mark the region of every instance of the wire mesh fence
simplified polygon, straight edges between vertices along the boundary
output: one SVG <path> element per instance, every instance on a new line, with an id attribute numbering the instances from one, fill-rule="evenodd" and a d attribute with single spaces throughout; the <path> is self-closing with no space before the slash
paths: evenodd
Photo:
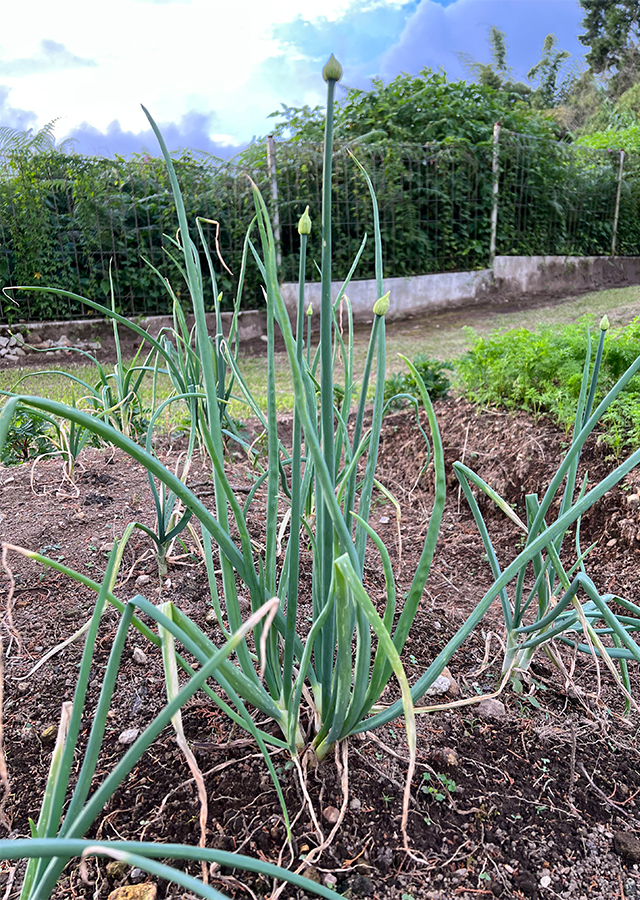
<path id="1" fill-rule="evenodd" d="M 388 275 L 403 276 L 481 267 L 487 263 L 490 221 L 477 213 L 490 202 L 491 170 L 487 163 L 488 148 L 468 145 L 439 145 L 417 146 L 395 144 L 386 146 L 339 148 L 334 159 L 333 221 L 334 274 L 337 279 L 345 277 L 365 235 L 369 237 L 358 266 L 357 278 L 371 278 L 374 272 L 373 225 L 372 203 L 366 182 L 355 160 L 365 168 L 373 183 L 378 200 L 385 269 Z M 282 239 L 282 273 L 284 280 L 294 280 L 297 273 L 297 222 L 306 204 L 310 205 L 312 218 L 318 223 L 320 214 L 321 164 L 320 148 L 297 145 L 282 145 L 277 148 L 277 181 Z M 317 227 L 312 233 L 311 253 L 320 260 L 320 235 Z"/>
<path id="2" fill-rule="evenodd" d="M 591 256 L 609 254 L 612 247 L 617 191 L 620 174 L 620 151 L 594 150 L 556 141 L 542 140 L 503 131 L 500 136 L 500 174 L 497 246 L 499 253 L 525 255 L 568 255 Z M 625 243 L 631 255 L 638 253 L 638 244 L 630 243 L 625 233 Z M 620 231 L 621 237 L 631 224 L 625 212 L 625 219 Z M 635 184 L 625 197 L 625 203 L 638 188 Z M 631 189 L 633 180 L 627 171 L 627 186 Z"/>
<path id="3" fill-rule="evenodd" d="M 180 296 L 182 279 L 174 258 L 177 222 L 169 181 L 162 160 L 146 157 L 133 160 L 90 158 L 53 151 L 26 157 L 14 154 L 0 161 L 0 286 L 23 285 L 52 286 L 110 305 L 112 291 L 117 310 L 131 316 L 170 312 L 173 303 L 166 279 Z M 246 175 L 250 175 L 263 190 L 265 172 L 213 163 L 208 159 L 184 153 L 175 163 L 190 221 L 203 216 L 202 229 L 215 257 L 235 261 L 254 213 Z M 4 319 L 62 319 L 92 314 L 92 310 L 76 298 L 47 293 L 16 291 L 17 306 L 4 295 L 0 315 Z M 218 287 L 230 291 L 232 278 L 222 266 Z M 246 306 L 256 302 L 248 294 Z"/>
<path id="4" fill-rule="evenodd" d="M 492 210 L 497 199 L 496 253 L 508 255 L 609 255 L 612 249 L 616 221 L 615 250 L 622 255 L 640 254 L 640 160 L 616 151 L 594 151 L 550 139 L 535 139 L 502 130 L 496 149 L 492 144 L 365 145 L 336 148 L 333 182 L 334 226 L 334 278 L 345 277 L 366 233 L 368 237 L 355 278 L 374 276 L 373 221 L 370 195 L 357 161 L 369 172 L 378 198 L 386 275 L 397 276 L 487 268 L 492 244 Z M 0 285 L 33 284 L 58 287 L 108 304 L 112 287 L 116 308 L 130 316 L 169 312 L 172 300 L 165 279 L 181 294 L 181 275 L 172 258 L 177 225 L 168 180 L 162 160 L 142 155 L 132 160 L 85 157 L 53 150 L 32 155 L 16 152 L 0 158 Z M 297 279 L 298 219 L 308 204 L 315 224 L 310 239 L 310 279 L 319 278 L 322 159 L 320 146 L 278 142 L 270 166 L 265 146 L 254 145 L 238 159 L 224 163 L 196 153 L 184 153 L 175 161 L 190 221 L 203 216 L 202 227 L 216 265 L 223 302 L 231 302 L 241 267 L 246 233 L 253 217 L 252 179 L 278 215 L 282 281 Z M 20 291 L 18 307 L 3 297 L 0 313 L 1 320 L 71 318 L 91 313 L 79 299 Z M 249 253 L 243 303 L 245 309 L 262 305 L 259 272 Z"/>

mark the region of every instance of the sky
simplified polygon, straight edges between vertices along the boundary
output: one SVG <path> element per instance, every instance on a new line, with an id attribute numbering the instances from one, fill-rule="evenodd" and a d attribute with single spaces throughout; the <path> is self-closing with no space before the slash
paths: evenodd
<path id="1" fill-rule="evenodd" d="M 87 0 L 24 0 L 3 10 L 0 38 L 0 125 L 18 130 L 37 129 L 55 119 L 57 140 L 72 139 L 77 153 L 108 155 L 158 150 L 140 104 L 144 104 L 159 123 L 171 150 L 190 148 L 229 157 L 256 136 L 267 135 L 274 122 L 268 116 L 283 104 L 293 106 L 322 104 L 325 90 L 320 70 L 333 51 L 344 69 L 341 88 L 369 89 L 373 76 L 389 81 L 401 73 L 417 74 L 423 67 L 443 68 L 451 79 L 468 77 L 461 54 L 489 62 L 488 30 L 494 25 L 506 32 L 509 64 L 520 80 L 539 58 L 544 37 L 552 32 L 577 65 L 586 50 L 578 41 L 583 14 L 577 0 L 288 0 L 114 0 L 100 4 Z"/>

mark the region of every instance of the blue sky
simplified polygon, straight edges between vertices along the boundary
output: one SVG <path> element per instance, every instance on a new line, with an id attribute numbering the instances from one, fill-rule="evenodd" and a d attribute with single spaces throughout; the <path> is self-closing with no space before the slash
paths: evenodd
<path id="1" fill-rule="evenodd" d="M 82 0 L 31 0 L 4 11 L 0 43 L 0 127 L 37 128 L 55 118 L 58 139 L 73 138 L 79 153 L 126 154 L 147 148 L 155 152 L 155 143 L 139 105 L 143 102 L 161 124 L 171 150 L 186 147 L 228 155 L 270 128 L 269 114 L 283 103 L 292 106 L 322 103 L 324 89 L 320 71 L 330 52 L 335 53 L 344 67 L 343 85 L 367 90 L 373 76 L 389 80 L 403 72 L 415 74 L 424 67 L 443 68 L 451 78 L 468 77 L 460 54 L 489 61 L 488 30 L 494 24 L 506 32 L 510 65 L 521 80 L 538 58 L 544 37 L 551 32 L 578 64 L 586 49 L 578 42 L 582 12 L 577 0 L 298 0 L 116 0 L 100 5 Z"/>

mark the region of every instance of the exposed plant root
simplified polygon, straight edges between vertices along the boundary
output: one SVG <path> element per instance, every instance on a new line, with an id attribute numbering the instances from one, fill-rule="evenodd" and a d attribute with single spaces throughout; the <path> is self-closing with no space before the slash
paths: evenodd
<path id="1" fill-rule="evenodd" d="M 20 654 L 22 651 L 22 643 L 19 633 L 15 627 L 13 617 L 13 604 L 16 586 L 14 575 L 8 563 L 8 556 L 9 550 L 14 549 L 12 545 L 3 542 L 2 547 L 2 567 L 9 579 L 9 587 L 5 610 L 5 615 L 3 623 L 10 637 L 10 642 L 7 651 L 7 655 L 9 654 L 13 640 L 16 641 Z"/>
<path id="2" fill-rule="evenodd" d="M 60 450 L 56 450 L 41 455 L 35 458 L 32 465 L 30 479 L 30 484 L 32 492 L 35 496 L 44 496 L 49 492 L 45 489 L 39 495 L 34 483 L 36 466 L 41 460 L 51 456 L 57 457 L 61 457 L 63 462 L 62 469 L 62 479 L 58 487 L 55 492 L 58 499 L 77 499 L 80 495 L 80 489 L 72 477 L 72 462 L 70 458 L 65 459 L 64 457 L 69 455 Z M 64 493 L 62 488 L 66 481 L 70 486 L 72 493 Z"/>
<path id="3" fill-rule="evenodd" d="M 128 582 L 132 577 L 137 567 L 148 558 L 153 557 L 153 552 L 151 549 L 147 549 L 140 556 L 135 558 L 132 564 L 126 574 L 126 576 L 119 581 L 116 586 L 117 588 L 121 588 L 128 583 Z"/>
<path id="4" fill-rule="evenodd" d="M 3 787 L 3 794 L 0 804 L 0 822 L 9 832 L 11 828 L 11 823 L 5 811 L 5 806 L 11 792 L 6 762 L 6 758 L 4 746 L 4 648 L 1 634 L 0 637 L 0 777 Z"/>
<path id="5" fill-rule="evenodd" d="M 327 837 L 325 838 L 308 792 L 306 781 L 306 769 L 310 750 L 308 750 L 303 759 L 304 769 L 299 760 L 294 759 L 300 780 L 301 788 L 319 840 L 318 846 L 311 849 L 303 863 L 296 868 L 296 874 L 303 873 L 331 844 L 342 824 L 347 810 L 349 795 L 348 766 L 348 740 L 346 739 L 335 745 L 335 763 L 341 778 L 342 801 L 338 817 Z M 275 885 L 269 900 L 277 900 L 286 886 L 286 882 L 276 888 Z"/>
<path id="6" fill-rule="evenodd" d="M 478 677 L 480 675 L 493 664 L 490 658 L 491 643 L 494 638 L 497 640 L 504 655 L 506 655 L 506 648 L 505 643 L 501 637 L 497 633 L 489 631 L 487 634 L 485 641 L 485 650 L 482 662 L 479 668 L 473 672 L 474 677 Z"/>
<path id="7" fill-rule="evenodd" d="M 3 896 L 2 900 L 9 900 L 12 893 L 13 884 L 16 876 L 17 866 L 13 866 L 8 870 L 8 875 L 5 892 Z"/>

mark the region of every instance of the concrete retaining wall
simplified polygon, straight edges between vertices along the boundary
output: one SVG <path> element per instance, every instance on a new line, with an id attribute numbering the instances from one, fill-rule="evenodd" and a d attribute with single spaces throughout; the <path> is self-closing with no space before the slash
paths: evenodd
<path id="1" fill-rule="evenodd" d="M 500 256 L 495 259 L 493 272 L 494 276 L 494 290 L 503 295 L 525 295 L 548 294 L 556 296 L 566 296 L 573 292 L 578 293 L 612 287 L 620 287 L 640 283 L 640 257 L 580 257 L 566 256 L 516 257 Z"/>
<path id="2" fill-rule="evenodd" d="M 525 257 L 497 256 L 493 268 L 474 272 L 444 273 L 404 278 L 384 279 L 384 290 L 391 292 L 388 319 L 399 319 L 421 314 L 489 302 L 498 297 L 505 299 L 539 295 L 561 297 L 604 288 L 640 284 L 640 257 L 573 257 L 567 256 Z M 347 292 L 356 322 L 366 322 L 372 320 L 372 308 L 377 298 L 374 280 L 351 281 Z M 298 289 L 296 284 L 283 284 L 282 294 L 292 319 L 297 305 Z M 305 290 L 305 305 L 312 303 L 315 310 L 320 306 L 320 283 L 309 283 Z M 335 281 L 331 286 L 334 300 L 342 284 Z"/>
<path id="3" fill-rule="evenodd" d="M 390 291 L 389 319 L 400 319 L 455 308 L 538 295 L 560 298 L 602 288 L 640 284 L 640 257 L 527 257 L 497 256 L 493 268 L 474 272 L 445 273 L 384 280 L 384 291 Z M 0 325 L 0 357 L 10 354 L 11 360 L 17 351 L 9 345 L 12 333 L 19 334 L 24 350 L 19 354 L 29 353 L 32 346 L 41 349 L 59 347 L 62 352 L 70 346 L 93 350 L 97 347 L 113 349 L 113 337 L 110 323 L 96 318 L 58 322 L 22 323 L 12 326 Z M 377 294 L 374 280 L 351 281 L 347 293 L 352 305 L 355 322 L 370 322 Z M 241 312 L 239 319 L 239 336 L 241 344 L 260 341 L 266 333 L 266 317 L 263 310 Z M 171 316 L 150 316 L 136 321 L 153 336 L 173 323 Z M 290 283 L 281 285 L 284 300 L 292 320 L 296 314 L 298 286 Z M 305 302 L 318 310 L 320 303 L 320 283 L 309 283 L 305 291 Z M 141 340 L 131 331 L 123 327 L 120 331 L 121 340 L 128 354 Z M 232 313 L 223 313 L 223 325 L 227 333 Z M 337 296 L 342 283 L 334 282 L 331 296 Z M 215 329 L 214 314 L 207 314 L 212 334 Z M 313 316 L 313 324 L 317 327 L 320 316 Z"/>
<path id="4" fill-rule="evenodd" d="M 238 318 L 238 335 L 240 343 L 258 340 L 266 333 L 266 313 L 262 310 L 240 311 Z M 172 326 L 173 320 L 171 316 L 150 316 L 140 320 L 137 323 L 155 338 L 160 330 Z M 221 315 L 224 334 L 228 335 L 232 319 L 232 313 L 224 311 Z M 215 313 L 206 313 L 207 324 L 210 334 L 215 334 Z M 191 314 L 187 319 L 188 328 L 192 328 L 194 324 L 194 318 Z"/>
<path id="5" fill-rule="evenodd" d="M 402 278 L 389 278 L 384 280 L 384 292 L 390 291 L 390 302 L 387 319 L 399 319 L 428 312 L 466 306 L 476 303 L 486 301 L 492 290 L 492 271 L 488 269 L 475 272 L 442 273 Z M 377 299 L 375 280 L 355 280 L 350 283 L 346 293 L 351 303 L 355 322 L 365 322 L 373 320 L 372 308 Z M 290 316 L 294 317 L 298 299 L 298 285 L 291 283 L 286 283 L 281 286 L 282 295 Z M 316 311 L 320 309 L 321 289 L 320 283 L 308 283 L 305 290 L 305 308 L 311 303 Z M 332 282 L 332 296 L 335 301 L 341 286 L 342 282 Z"/>

